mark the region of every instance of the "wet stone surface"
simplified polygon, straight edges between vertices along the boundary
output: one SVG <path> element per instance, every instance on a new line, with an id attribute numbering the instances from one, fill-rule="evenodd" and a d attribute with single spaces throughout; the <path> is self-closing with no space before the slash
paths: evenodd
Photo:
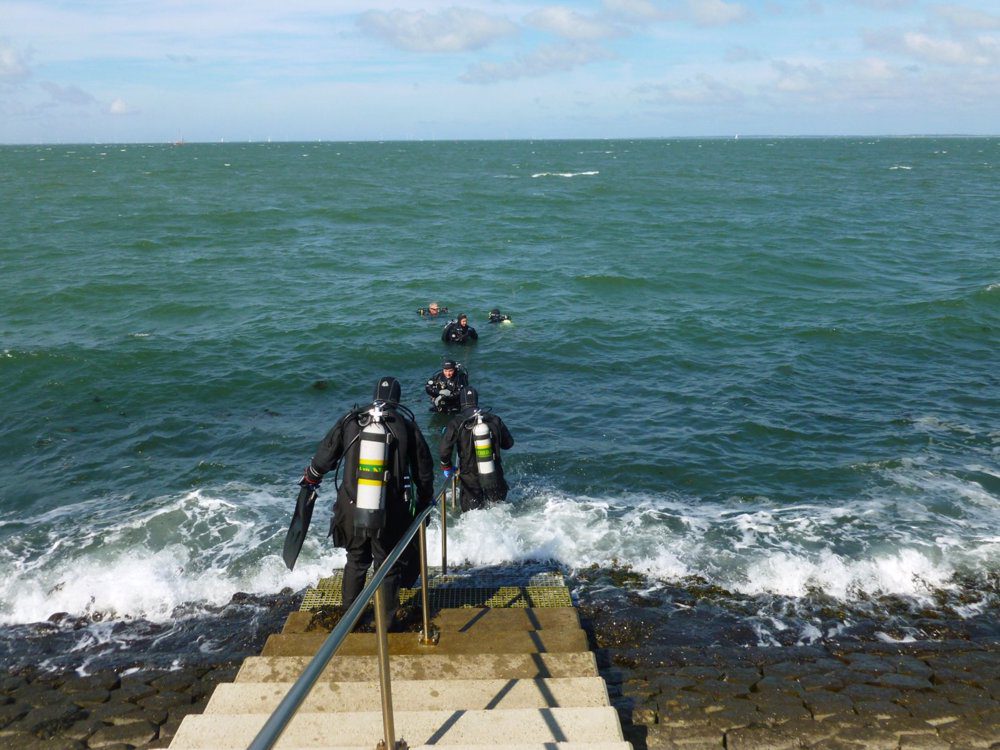
<path id="1" fill-rule="evenodd" d="M 598 661 L 627 738 L 636 750 L 763 749 L 827 750 L 884 748 L 894 750 L 987 748 L 1000 750 L 1000 710 L 996 682 L 1000 669 L 1000 644 L 991 640 L 892 644 L 864 644 L 801 648 L 669 647 L 658 649 L 649 666 L 634 663 L 632 648 L 623 659 L 615 649 L 598 649 Z"/>
<path id="2" fill-rule="evenodd" d="M 233 680 L 238 670 L 237 662 L 169 671 L 140 671 L 122 677 L 112 671 L 81 678 L 69 675 L 65 679 L 27 672 L 0 680 L 0 750 L 10 748 L 20 750 L 71 748 L 77 750 L 148 748 L 166 748 L 185 714 L 202 711 L 214 686 L 220 682 Z"/>

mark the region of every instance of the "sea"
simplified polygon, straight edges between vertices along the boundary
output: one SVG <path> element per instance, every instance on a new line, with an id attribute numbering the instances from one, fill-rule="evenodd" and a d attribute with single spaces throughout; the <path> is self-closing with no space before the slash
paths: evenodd
<path id="1" fill-rule="evenodd" d="M 370 401 L 377 378 L 393 374 L 435 453 L 444 421 L 429 412 L 423 385 L 448 355 L 459 358 L 486 405 L 503 418 L 517 442 L 502 458 L 511 490 L 507 503 L 450 519 L 448 561 L 456 570 L 550 568 L 563 573 L 580 607 L 624 624 L 640 619 L 652 645 L 794 646 L 835 642 L 997 638 L 1000 622 L 1000 138 L 919 137 L 763 138 L 732 139 L 40 145 L 0 146 L 0 661 L 11 668 L 87 671 L 147 664 L 179 666 L 244 655 L 309 586 L 345 562 L 326 537 L 334 489 L 324 484 L 309 536 L 293 572 L 280 555 L 302 471 L 326 431 L 350 407 Z M 476 345 L 450 348 L 439 339 L 444 324 L 461 312 L 480 333 Z M 417 315 L 432 300 L 449 309 L 437 321 Z M 432 563 L 442 552 L 437 523 L 428 532 Z M 488 323 L 493 307 L 511 315 L 511 324 Z"/>

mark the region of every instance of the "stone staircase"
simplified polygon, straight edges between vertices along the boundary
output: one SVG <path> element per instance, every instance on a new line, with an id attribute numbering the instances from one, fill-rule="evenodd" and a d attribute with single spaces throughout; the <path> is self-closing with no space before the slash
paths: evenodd
<path id="1" fill-rule="evenodd" d="M 441 633 L 437 646 L 422 646 L 416 633 L 389 633 L 395 736 L 412 748 L 441 745 L 453 750 L 497 746 L 523 750 L 632 750 L 623 737 L 621 727 L 565 586 L 558 574 L 492 576 L 479 573 L 429 577 L 432 621 Z M 290 615 L 281 633 L 270 636 L 260 656 L 246 658 L 234 682 L 217 686 L 203 714 L 186 717 L 170 745 L 171 749 L 246 748 L 328 634 L 317 631 L 313 611 L 339 602 L 339 577 L 324 580 L 304 598 L 303 610 Z M 280 748 L 373 750 L 383 735 L 374 633 L 353 633 L 348 636 L 276 746 Z M 416 589 L 402 592 L 403 603 L 420 594 Z"/>

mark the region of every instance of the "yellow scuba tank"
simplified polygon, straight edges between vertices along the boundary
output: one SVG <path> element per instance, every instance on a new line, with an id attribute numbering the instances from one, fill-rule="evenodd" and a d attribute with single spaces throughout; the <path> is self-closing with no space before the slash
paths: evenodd
<path id="1" fill-rule="evenodd" d="M 374 536 L 385 526 L 385 508 L 386 486 L 388 479 L 388 465 L 389 441 L 391 437 L 383 422 L 383 413 L 380 404 L 374 404 L 367 414 L 367 421 L 364 425 L 359 440 L 359 455 L 357 473 L 357 499 L 354 517 L 355 532 L 367 536 Z"/>

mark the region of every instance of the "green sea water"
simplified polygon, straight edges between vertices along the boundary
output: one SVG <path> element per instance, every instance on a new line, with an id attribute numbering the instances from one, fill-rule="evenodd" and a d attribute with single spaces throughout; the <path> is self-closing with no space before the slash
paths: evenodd
<path id="1" fill-rule="evenodd" d="M 300 473 L 326 429 L 351 405 L 368 400 L 377 377 L 395 374 L 433 447 L 441 426 L 427 412 L 421 384 L 441 365 L 441 326 L 414 313 L 432 299 L 469 316 L 480 342 L 457 352 L 482 397 L 508 424 L 518 444 L 503 458 L 512 488 L 510 504 L 460 520 L 448 545 L 457 562 L 484 564 L 550 559 L 567 569 L 625 564 L 665 584 L 695 576 L 740 595 L 804 596 L 819 588 L 844 601 L 883 593 L 919 598 L 952 586 L 972 587 L 975 614 L 995 601 L 1000 555 L 1000 139 L 993 138 L 799 139 L 19 146 L 0 148 L 0 597 L 3 622 L 32 622 L 60 610 L 165 618 L 181 604 L 224 601 L 237 590 L 265 593 L 308 583 L 339 559 L 323 540 L 325 510 L 294 574 L 286 573 L 278 556 Z M 510 327 L 485 322 L 493 306 L 513 315 Z"/>

